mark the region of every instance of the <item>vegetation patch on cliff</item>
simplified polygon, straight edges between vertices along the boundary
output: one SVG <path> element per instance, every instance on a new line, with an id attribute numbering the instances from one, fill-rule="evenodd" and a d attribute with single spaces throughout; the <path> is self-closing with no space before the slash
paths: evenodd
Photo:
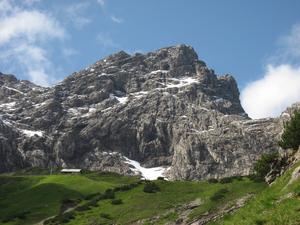
<path id="1" fill-rule="evenodd" d="M 275 183 L 263 191 L 258 195 L 256 197 L 246 201 L 245 205 L 232 215 L 227 215 L 227 217 L 220 220 L 209 223 L 210 224 L 222 224 L 226 225 L 241 224 L 264 224 L 268 225 L 283 224 L 300 224 L 300 179 L 295 179 L 292 183 L 288 185 L 291 179 L 293 171 L 300 167 L 300 161 L 294 165 L 294 167 L 290 171 L 286 172 L 283 176 L 276 179 Z"/>

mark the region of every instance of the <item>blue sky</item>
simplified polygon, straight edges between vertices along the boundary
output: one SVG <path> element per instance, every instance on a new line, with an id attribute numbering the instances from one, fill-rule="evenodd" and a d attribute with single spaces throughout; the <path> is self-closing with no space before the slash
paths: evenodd
<path id="1" fill-rule="evenodd" d="M 145 53 L 165 47 L 182 44 L 193 46 L 200 59 L 205 61 L 208 67 L 214 69 L 216 75 L 230 74 L 234 76 L 238 84 L 241 95 L 242 105 L 251 118 L 259 118 L 271 116 L 278 116 L 288 106 L 300 99 L 300 26 L 300 0 L 158 0 L 9 0 L 0 0 L 0 72 L 7 74 L 14 74 L 19 80 L 26 79 L 43 86 L 50 86 L 60 81 L 74 72 L 85 68 L 110 54 L 123 50 L 131 55 L 137 52 Z"/>

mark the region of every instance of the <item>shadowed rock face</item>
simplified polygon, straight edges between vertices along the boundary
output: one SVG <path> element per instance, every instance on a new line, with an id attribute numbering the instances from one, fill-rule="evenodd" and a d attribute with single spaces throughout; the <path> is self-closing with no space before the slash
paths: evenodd
<path id="1" fill-rule="evenodd" d="M 52 167 L 50 166 L 79 166 L 94 170 L 108 170 L 127 175 L 135 175 L 124 160 L 123 156 L 139 161 L 144 167 L 171 166 L 166 175 L 171 180 L 198 180 L 248 174 L 252 171 L 253 163 L 259 158 L 260 154 L 278 150 L 277 141 L 282 131 L 282 120 L 288 119 L 291 111 L 286 111 L 281 117 L 251 120 L 240 105 L 239 93 L 235 79 L 230 75 L 216 76 L 213 70 L 207 68 L 205 63 L 200 60 L 191 46 L 182 45 L 164 48 L 144 55 L 137 53 L 132 56 L 122 51 L 100 60 L 84 70 L 73 73 L 61 82 L 49 88 L 40 87 L 28 81 L 19 81 L 12 75 L 0 74 L 0 163 L 0 173 L 7 172 L 30 166 Z"/>

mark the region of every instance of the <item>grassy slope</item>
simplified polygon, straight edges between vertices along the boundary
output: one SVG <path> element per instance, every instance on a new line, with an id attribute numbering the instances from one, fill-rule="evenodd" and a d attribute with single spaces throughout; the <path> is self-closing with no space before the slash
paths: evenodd
<path id="1" fill-rule="evenodd" d="M 144 224 L 163 224 L 169 221 L 174 221 L 179 217 L 180 213 L 179 209 L 182 204 L 191 202 L 200 197 L 205 203 L 198 207 L 190 215 L 191 220 L 198 218 L 200 213 L 210 210 L 217 210 L 219 205 L 221 205 L 226 202 L 245 195 L 247 193 L 259 193 L 266 187 L 266 183 L 255 183 L 244 177 L 244 181 L 238 181 L 234 180 L 233 183 L 225 184 L 212 184 L 206 181 L 201 182 L 181 181 L 170 182 L 166 181 L 155 181 L 161 189 L 161 191 L 154 193 L 145 193 L 142 191 L 144 184 L 131 190 L 122 192 L 117 192 L 116 198 L 119 198 L 123 200 L 123 204 L 115 206 L 110 204 L 111 200 L 98 201 L 99 207 L 92 208 L 92 210 L 76 217 L 70 224 L 85 224 L 85 221 L 93 221 L 99 223 L 103 223 L 111 221 L 116 221 L 120 224 L 130 224 L 135 221 L 159 215 L 162 216 L 156 220 Z M 209 198 L 220 189 L 226 187 L 229 191 L 225 196 L 225 197 L 216 202 L 212 202 Z M 107 219 L 99 217 L 100 213 L 110 214 L 111 218 Z"/>
<path id="2" fill-rule="evenodd" d="M 181 206 L 185 204 L 200 198 L 204 203 L 193 210 L 189 216 L 191 221 L 202 217 L 204 212 L 217 210 L 220 205 L 250 193 L 256 194 L 261 192 L 267 187 L 266 183 L 255 183 L 244 177 L 242 181 L 234 180 L 232 183 L 224 184 L 217 183 L 213 184 L 206 181 L 201 182 L 183 181 L 170 182 L 158 180 L 154 182 L 161 188 L 157 193 L 147 193 L 143 192 L 145 182 L 130 190 L 116 192 L 116 199 L 122 199 L 123 204 L 119 205 L 112 205 L 110 199 L 98 201 L 99 207 L 91 207 L 91 210 L 76 212 L 75 219 L 70 219 L 69 224 L 86 224 L 90 222 L 98 224 L 108 224 L 118 222 L 118 224 L 130 224 L 135 221 L 156 216 L 160 217 L 144 223 L 147 224 L 164 224 L 169 221 L 175 221 L 181 214 Z M 0 221 L 9 216 L 24 212 L 32 212 L 27 214 L 25 219 L 17 219 L 4 224 L 33 224 L 51 216 L 59 214 L 62 199 L 70 199 L 80 202 L 86 195 L 99 192 L 104 193 L 107 188 L 119 187 L 131 183 L 138 183 L 136 178 L 125 177 L 118 174 L 106 172 L 90 172 L 86 171 L 83 175 L 33 175 L 27 176 L 21 173 L 14 176 L 0 176 L 0 195 Z M 224 195 L 226 196 L 213 203 L 209 198 L 221 188 L 226 188 L 229 192 Z M 99 215 L 102 213 L 109 214 L 109 218 L 104 218 Z M 79 205 L 83 205 L 90 201 L 84 200 Z M 98 195 L 93 199 L 98 199 Z"/>
<path id="3" fill-rule="evenodd" d="M 222 224 L 226 225 L 241 224 L 266 224 L 270 225 L 285 224 L 300 224 L 300 178 L 296 179 L 292 184 L 288 186 L 284 189 L 290 180 L 292 173 L 296 167 L 300 166 L 300 161 L 293 168 L 293 169 L 284 174 L 282 177 L 276 179 L 276 182 L 260 194 L 254 198 L 246 202 L 245 206 L 238 210 L 235 214 L 231 215 L 226 215 L 227 218 L 214 222 L 208 224 Z M 283 197 L 287 195 L 291 193 L 291 197 L 283 199 Z"/>
<path id="4" fill-rule="evenodd" d="M 60 201 L 64 199 L 69 199 L 78 201 L 91 193 L 100 192 L 104 192 L 107 188 L 111 188 L 136 181 L 134 178 L 127 178 L 117 174 L 102 172 L 98 172 L 85 175 L 54 175 L 48 176 L 44 175 L 14 176 L 0 176 L 0 221 L 9 216 L 24 212 L 32 212 L 26 215 L 27 219 L 21 221 L 17 219 L 13 222 L 5 223 L 8 224 L 32 224 L 59 213 L 61 204 Z"/>

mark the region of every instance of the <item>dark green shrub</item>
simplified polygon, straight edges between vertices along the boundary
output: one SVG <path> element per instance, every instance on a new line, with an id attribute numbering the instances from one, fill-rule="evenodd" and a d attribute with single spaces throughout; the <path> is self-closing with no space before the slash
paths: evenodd
<path id="1" fill-rule="evenodd" d="M 226 178 L 222 178 L 220 181 L 221 184 L 230 183 L 232 182 L 232 179 L 229 177 L 224 177 Z"/>
<path id="2" fill-rule="evenodd" d="M 110 218 L 110 214 L 100 213 L 100 217 L 109 219 Z"/>
<path id="3" fill-rule="evenodd" d="M 281 137 L 281 141 L 280 139 L 277 143 L 281 148 L 286 149 L 291 148 L 294 150 L 298 151 L 300 144 L 300 110 L 294 110 L 294 115 L 291 115 L 290 120 L 291 121 L 283 121 L 284 131 Z"/>
<path id="4" fill-rule="evenodd" d="M 100 206 L 98 204 L 98 200 L 95 199 L 87 203 L 86 204 L 86 205 L 96 207 Z"/>
<path id="5" fill-rule="evenodd" d="M 217 191 L 219 192 L 216 193 L 224 194 L 228 192 L 230 192 L 225 188 L 223 188 Z"/>
<path id="6" fill-rule="evenodd" d="M 90 200 L 96 196 L 100 195 L 99 191 L 98 193 L 90 194 L 85 197 L 84 200 Z"/>
<path id="7" fill-rule="evenodd" d="M 114 199 L 115 198 L 115 194 L 113 190 L 111 189 L 107 189 L 105 192 L 105 194 L 100 196 L 98 200 L 103 199 Z"/>
<path id="8" fill-rule="evenodd" d="M 223 196 L 224 198 L 224 194 L 225 194 L 229 191 L 227 189 L 223 188 L 219 190 L 209 199 L 212 201 L 216 201 L 222 198 Z"/>
<path id="9" fill-rule="evenodd" d="M 32 213 L 30 212 L 23 212 L 21 213 L 20 213 L 7 217 L 1 221 L 3 222 L 1 223 L 6 223 L 14 220 L 18 218 L 19 219 L 24 219 L 26 218 L 26 214 Z"/>
<path id="10" fill-rule="evenodd" d="M 138 184 L 142 184 L 143 183 L 141 179 L 139 182 L 138 180 Z"/>
<path id="11" fill-rule="evenodd" d="M 113 191 L 116 192 L 120 191 L 122 189 L 120 187 L 116 187 L 116 189 L 115 187 Z"/>
<path id="12" fill-rule="evenodd" d="M 122 202 L 123 204 L 122 199 L 116 199 L 112 200 L 111 204 L 116 205 L 122 204 Z"/>
<path id="13" fill-rule="evenodd" d="M 114 192 L 110 192 L 105 194 L 106 199 L 114 199 L 115 197 L 115 193 Z"/>
<path id="14" fill-rule="evenodd" d="M 242 181 L 243 179 L 243 177 L 242 176 L 238 176 L 237 179 L 237 181 Z"/>
<path id="15" fill-rule="evenodd" d="M 144 192 L 149 193 L 155 193 L 153 192 L 158 191 L 161 189 L 153 182 L 147 182 L 145 185 L 145 186 L 143 190 Z"/>
<path id="16" fill-rule="evenodd" d="M 231 215 L 231 213 L 223 213 L 223 219 L 225 219 L 225 220 L 229 218 Z"/>
<path id="17" fill-rule="evenodd" d="M 258 175 L 261 177 L 265 177 L 267 174 L 271 169 L 271 164 L 276 162 L 279 155 L 278 150 L 276 153 L 262 154 L 260 159 L 254 164 L 253 171 Z"/>
<path id="18" fill-rule="evenodd" d="M 74 209 L 76 211 L 80 211 L 78 212 L 90 210 L 92 209 L 88 206 L 90 205 L 81 205 L 83 206 L 79 206 Z"/>
<path id="19" fill-rule="evenodd" d="M 113 190 L 109 188 L 107 190 L 106 188 L 105 194 L 108 193 L 113 192 Z"/>
<path id="20" fill-rule="evenodd" d="M 84 205 L 76 207 L 74 210 L 77 211 L 86 211 L 91 209 L 90 206 L 97 207 L 99 206 L 97 202 L 99 201 L 95 199 L 91 201 L 84 204 Z"/>
<path id="21" fill-rule="evenodd" d="M 7 217 L 1 221 L 3 222 L 1 223 L 6 223 L 14 220 L 16 218 L 13 216 L 9 216 Z"/>
<path id="22" fill-rule="evenodd" d="M 210 199 L 212 201 L 216 201 L 222 198 L 223 196 L 224 198 L 224 195 L 219 193 L 215 193 Z"/>
<path id="23" fill-rule="evenodd" d="M 267 220 L 261 219 L 254 219 L 254 221 L 253 221 L 255 225 L 262 225 L 267 223 Z"/>
<path id="24" fill-rule="evenodd" d="M 48 224 L 53 223 L 55 224 L 68 223 L 70 219 L 75 219 L 75 213 L 73 212 L 66 212 L 68 213 L 60 214 L 58 215 L 53 218 L 46 220 L 45 220 L 43 224 L 45 225 Z"/>
<path id="25" fill-rule="evenodd" d="M 139 185 L 136 183 L 131 183 L 130 186 L 132 188 L 137 187 Z"/>
<path id="26" fill-rule="evenodd" d="M 251 174 L 246 176 L 251 180 L 252 180 L 258 176 L 255 174 Z"/>
<path id="27" fill-rule="evenodd" d="M 75 201 L 68 199 L 63 199 L 59 202 L 62 203 L 73 203 Z"/>
<path id="28" fill-rule="evenodd" d="M 218 183 L 218 180 L 214 178 L 211 178 L 207 180 L 209 181 L 207 182 L 212 183 Z"/>
<path id="29" fill-rule="evenodd" d="M 125 185 L 120 187 L 121 191 L 124 191 L 132 189 L 133 188 L 129 185 Z"/>
<path id="30" fill-rule="evenodd" d="M 257 177 L 254 178 L 253 181 L 254 182 L 256 183 L 263 182 L 266 180 L 262 177 L 257 176 Z"/>
<path id="31" fill-rule="evenodd" d="M 164 180 L 164 177 L 157 177 L 157 180 Z"/>
<path id="32" fill-rule="evenodd" d="M 252 175 L 248 175 L 247 177 L 254 182 L 260 182 L 266 180 L 262 177 L 261 177 L 257 174 L 250 174 Z"/>

